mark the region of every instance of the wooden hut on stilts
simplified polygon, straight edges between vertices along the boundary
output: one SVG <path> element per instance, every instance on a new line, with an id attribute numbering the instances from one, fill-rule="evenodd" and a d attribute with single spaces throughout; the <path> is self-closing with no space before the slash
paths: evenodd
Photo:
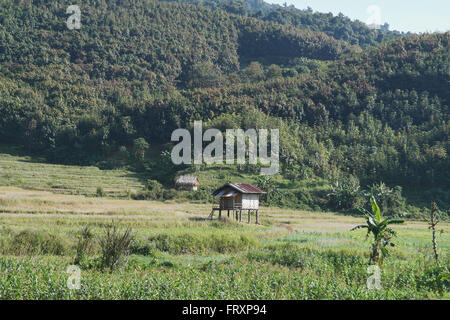
<path id="1" fill-rule="evenodd" d="M 247 211 L 249 224 L 251 221 L 251 214 L 255 213 L 256 224 L 259 224 L 258 217 L 260 195 L 267 193 L 251 184 L 233 183 L 230 182 L 220 187 L 213 192 L 212 195 L 219 198 L 218 203 L 213 204 L 212 210 L 210 216 L 211 219 L 216 211 L 220 212 L 218 216 L 220 220 L 222 215 L 222 211 L 226 211 L 229 218 L 230 216 L 230 211 L 233 215 L 233 218 L 241 222 L 242 220 L 242 211 Z"/>

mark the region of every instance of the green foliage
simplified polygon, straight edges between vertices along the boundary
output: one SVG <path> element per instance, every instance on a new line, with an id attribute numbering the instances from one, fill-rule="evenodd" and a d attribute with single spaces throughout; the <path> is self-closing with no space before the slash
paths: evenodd
<path id="1" fill-rule="evenodd" d="M 418 287 L 421 288 L 427 287 L 432 288 L 442 294 L 450 290 L 450 270 L 448 266 L 438 266 L 428 267 L 420 277 L 418 277 Z"/>
<path id="2" fill-rule="evenodd" d="M 93 247 L 93 240 L 94 236 L 89 226 L 86 226 L 81 229 L 79 236 L 78 234 L 78 241 L 76 247 L 76 255 L 74 259 L 74 264 L 77 265 L 82 263 L 85 259 L 88 254 L 90 254 Z"/>
<path id="3" fill-rule="evenodd" d="M 391 241 L 392 237 L 396 235 L 395 231 L 388 227 L 388 225 L 393 224 L 400 224 L 404 222 L 403 220 L 395 220 L 391 218 L 383 219 L 380 208 L 377 203 L 373 196 L 371 199 L 371 213 L 363 208 L 363 213 L 367 216 L 366 225 L 359 225 L 351 229 L 353 231 L 362 228 L 367 228 L 367 238 L 371 233 L 373 236 L 372 251 L 370 257 L 370 262 L 377 263 L 381 267 L 383 263 L 384 258 L 388 255 L 388 251 L 387 247 L 389 246 L 393 247 L 394 245 Z"/>
<path id="4" fill-rule="evenodd" d="M 212 202 L 214 198 L 211 193 L 212 193 L 213 189 L 209 187 L 205 186 L 199 186 L 197 190 L 188 192 L 187 197 L 189 199 L 194 200 L 201 201 L 205 203 L 210 203 Z"/>
<path id="5" fill-rule="evenodd" d="M 173 195 L 173 191 L 169 191 L 165 190 L 161 184 L 158 181 L 150 179 L 148 181 L 147 179 L 145 190 L 132 195 L 132 198 L 136 200 L 161 200 L 166 197 L 166 198 L 170 198 L 171 195 Z"/>
<path id="6" fill-rule="evenodd" d="M 251 62 L 249 66 L 243 70 L 243 72 L 246 78 L 250 81 L 259 81 L 263 79 L 264 75 L 264 71 L 261 64 L 258 62 L 254 62 Z"/>
<path id="7" fill-rule="evenodd" d="M 171 132 L 177 128 L 190 128 L 193 121 L 201 119 L 221 128 L 280 128 L 281 140 L 280 160 L 283 178 L 306 179 L 317 177 L 333 182 L 339 175 L 352 174 L 365 186 L 381 180 L 392 186 L 435 189 L 436 193 L 419 195 L 438 203 L 445 211 L 450 207 L 449 134 L 449 33 L 399 35 L 384 28 L 375 32 L 362 23 L 345 17 L 249 2 L 186 0 L 192 4 L 145 0 L 133 1 L 108 1 L 106 16 L 106 3 L 90 0 L 83 2 L 82 32 L 75 32 L 62 27 L 68 2 L 20 2 L 5 0 L 0 9 L 0 78 L 0 141 L 23 145 L 28 151 L 43 154 L 49 162 L 101 165 L 105 169 L 131 164 L 141 171 L 149 171 L 153 178 L 169 186 L 176 171 L 186 167 L 173 167 L 166 154 L 160 154 L 160 146 L 169 147 Z M 403 210 L 401 195 L 395 191 L 379 202 L 387 216 Z M 358 201 L 350 195 L 342 202 L 337 195 L 330 198 L 330 208 L 353 208 Z M 289 201 L 290 195 L 274 190 L 272 204 Z M 243 172 L 257 171 L 257 167 L 243 167 Z"/>
<path id="8" fill-rule="evenodd" d="M 155 180 L 149 179 L 146 183 L 146 190 L 151 191 L 152 191 L 159 194 L 160 193 L 162 192 L 162 186 L 159 182 Z"/>
<path id="9" fill-rule="evenodd" d="M 426 218 L 427 223 L 428 221 L 429 228 L 432 232 L 432 239 L 433 251 L 435 259 L 437 265 L 439 265 L 440 261 L 439 260 L 439 254 L 437 246 L 436 231 L 436 226 L 438 225 L 440 218 L 439 209 L 436 204 L 436 203 L 432 202 L 431 205 L 431 209 L 429 218 Z"/>
<path id="10" fill-rule="evenodd" d="M 360 206 L 361 202 L 360 191 L 360 187 L 359 182 L 357 178 L 353 176 L 349 176 L 348 178 L 342 178 L 334 182 L 331 186 L 331 192 L 327 195 L 330 200 L 332 206 L 337 209 L 353 209 Z"/>
<path id="11" fill-rule="evenodd" d="M 298 9 L 293 6 L 284 7 L 277 4 L 270 4 L 264 1 L 244 0 L 169 0 L 180 2 L 198 4 L 215 9 L 221 9 L 231 13 L 245 15 L 249 15 L 265 21 L 271 21 L 286 25 L 292 25 L 298 28 L 324 32 L 328 35 L 337 39 L 343 40 L 355 45 L 359 45 L 363 47 L 376 45 L 383 42 L 400 37 L 403 33 L 389 30 L 389 25 L 385 24 L 377 30 L 370 29 L 365 23 L 357 20 L 353 21 L 342 14 L 334 15 L 330 13 L 313 12 L 313 8 L 302 9 Z"/>
<path id="12" fill-rule="evenodd" d="M 102 256 L 101 254 L 100 267 L 103 270 L 108 269 L 111 273 L 116 269 L 127 263 L 127 258 L 129 254 L 131 245 L 133 241 L 134 237 L 132 233 L 132 229 L 128 228 L 122 232 L 121 231 L 116 223 L 112 223 L 107 225 L 106 224 L 104 233 L 99 240 Z"/>
<path id="13" fill-rule="evenodd" d="M 205 62 L 201 63 L 198 63 L 192 66 L 187 76 L 187 86 L 191 88 L 201 88 L 220 87 L 223 81 L 220 68 L 216 66 L 210 62 Z"/>
<path id="14" fill-rule="evenodd" d="M 98 186 L 96 190 L 96 195 L 99 197 L 105 197 L 106 195 L 106 193 L 103 188 L 104 187 Z"/>
<path id="15" fill-rule="evenodd" d="M 153 244 L 156 249 L 164 252 L 168 252 L 174 254 L 182 254 L 209 253 L 213 252 L 220 253 L 226 253 L 243 251 L 255 245 L 255 240 L 243 234 L 239 236 L 232 234 L 217 233 L 205 234 L 194 234 L 192 233 L 176 234 L 163 233 L 149 237 L 148 241 Z"/>
<path id="16" fill-rule="evenodd" d="M 405 200 L 402 195 L 402 187 L 398 186 L 392 189 L 388 187 L 382 182 L 378 184 L 374 184 L 368 188 L 368 191 L 364 194 L 368 199 L 375 198 L 380 208 L 383 212 L 385 216 L 399 216 L 403 214 L 403 210 L 405 210 Z"/>
<path id="17" fill-rule="evenodd" d="M 275 78 L 280 77 L 282 76 L 282 72 L 280 67 L 277 65 L 273 64 L 268 67 L 267 76 L 269 78 Z"/>
<path id="18" fill-rule="evenodd" d="M 145 153 L 149 147 L 149 145 L 145 139 L 143 138 L 137 138 L 139 139 L 135 139 L 133 143 L 133 155 L 136 161 L 142 162 L 145 158 Z"/>
<path id="19" fill-rule="evenodd" d="M 141 239 L 134 239 L 130 246 L 130 254 L 134 254 L 153 257 L 155 256 L 155 252 L 157 249 L 155 245 L 155 243 L 145 240 Z"/>
<path id="20" fill-rule="evenodd" d="M 41 254 L 58 255 L 63 255 L 67 250 L 65 243 L 57 236 L 44 231 L 31 229 L 27 229 L 13 235 L 11 242 L 2 249 L 5 253 L 16 255 L 37 255 Z"/>

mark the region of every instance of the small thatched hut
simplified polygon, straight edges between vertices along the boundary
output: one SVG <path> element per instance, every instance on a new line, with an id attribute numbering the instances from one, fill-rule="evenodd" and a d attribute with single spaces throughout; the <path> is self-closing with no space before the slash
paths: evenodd
<path id="1" fill-rule="evenodd" d="M 196 176 L 180 175 L 182 176 L 177 176 L 175 179 L 175 187 L 178 189 L 193 191 L 197 190 L 199 185 L 200 185 L 198 177 Z"/>

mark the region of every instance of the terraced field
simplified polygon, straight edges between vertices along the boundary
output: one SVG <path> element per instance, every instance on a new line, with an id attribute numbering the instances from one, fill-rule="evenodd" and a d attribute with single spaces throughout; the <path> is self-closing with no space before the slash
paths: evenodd
<path id="1" fill-rule="evenodd" d="M 117 197 L 125 197 L 129 191 L 132 192 L 142 189 L 144 184 L 143 177 L 130 171 L 122 170 L 101 170 L 97 167 L 83 166 L 74 166 L 50 164 L 39 158 L 35 158 L 21 154 L 21 150 L 8 147 L 8 153 L 0 153 L 0 185 L 5 186 L 17 186 L 22 188 L 55 192 L 55 193 L 76 194 L 94 196 L 98 187 L 102 187 L 107 195 Z M 0 150 L 2 150 L 6 147 L 1 147 Z"/>

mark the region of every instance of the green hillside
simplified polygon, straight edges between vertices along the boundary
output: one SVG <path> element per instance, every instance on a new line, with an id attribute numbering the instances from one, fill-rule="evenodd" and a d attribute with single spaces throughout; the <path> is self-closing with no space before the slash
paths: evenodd
<path id="1" fill-rule="evenodd" d="M 292 5 L 286 7 L 275 4 L 270 4 L 261 0 L 165 0 L 172 2 L 190 3 L 205 6 L 214 9 L 220 9 L 232 13 L 254 17 L 261 20 L 275 22 L 286 25 L 292 25 L 298 28 L 322 32 L 336 39 L 345 41 L 353 45 L 358 45 L 362 47 L 373 46 L 383 42 L 397 38 L 404 35 L 404 33 L 389 30 L 389 25 L 385 24 L 374 30 L 361 21 L 353 21 L 342 14 L 334 15 L 330 13 L 323 13 L 315 11 L 309 7 L 302 10 L 296 8 Z"/>
<path id="2" fill-rule="evenodd" d="M 5 145 L 20 145 L 27 154 L 37 156 L 52 164 L 69 164 L 123 170 L 145 176 L 139 183 L 144 185 L 147 179 L 158 180 L 167 192 L 172 186 L 173 176 L 183 172 L 194 172 L 208 182 L 197 198 L 205 197 L 216 182 L 242 178 L 270 188 L 274 197 L 265 201 L 270 205 L 354 212 L 364 201 L 363 193 L 371 192 L 385 183 L 390 191 L 386 193 L 396 215 L 409 211 L 419 212 L 433 200 L 444 210 L 450 210 L 450 146 L 449 127 L 450 65 L 449 34 L 402 35 L 385 29 L 375 31 L 342 16 L 334 17 L 313 12 L 275 8 L 258 11 L 250 7 L 234 10 L 222 4 L 169 2 L 150 0 L 86 0 L 81 4 L 82 26 L 80 30 L 69 30 L 66 25 L 68 1 L 22 1 L 4 0 L 0 6 L 0 141 Z M 194 120 L 204 120 L 205 127 L 226 128 L 279 128 L 281 133 L 280 174 L 268 181 L 257 180 L 258 169 L 250 165 L 223 167 L 194 166 L 174 167 L 166 155 L 171 150 L 170 135 L 175 128 L 191 128 Z M 124 183 L 122 193 L 132 186 Z"/>

